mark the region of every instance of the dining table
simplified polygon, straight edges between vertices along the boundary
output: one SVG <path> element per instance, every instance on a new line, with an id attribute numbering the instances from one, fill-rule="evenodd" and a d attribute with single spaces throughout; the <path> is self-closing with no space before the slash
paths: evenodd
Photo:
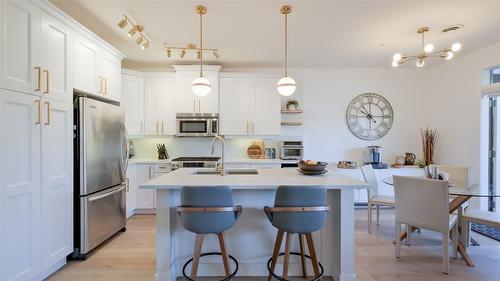
<path id="1" fill-rule="evenodd" d="M 453 182 L 449 182 L 449 195 L 452 196 L 452 200 L 449 203 L 449 214 L 453 213 L 463 206 L 467 202 L 472 198 L 485 198 L 500 197 L 500 190 L 486 190 L 482 188 L 476 184 L 469 185 L 457 184 Z M 461 238 L 458 244 L 458 251 L 468 266 L 474 267 L 474 264 L 467 253 L 466 249 L 466 245 L 463 244 Z M 389 186 L 395 187 L 394 186 L 393 176 L 381 178 L 381 181 Z M 400 236 L 401 241 L 407 238 L 407 234 L 405 230 Z M 458 213 L 460 222 L 462 220 L 460 210 Z M 459 231 L 462 231 L 459 225 Z"/>

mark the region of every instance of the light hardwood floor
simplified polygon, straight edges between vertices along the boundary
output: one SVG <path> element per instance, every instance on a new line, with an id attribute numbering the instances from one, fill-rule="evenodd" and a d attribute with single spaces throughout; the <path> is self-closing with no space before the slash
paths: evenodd
<path id="1" fill-rule="evenodd" d="M 381 225 L 375 228 L 372 234 L 367 234 L 366 209 L 356 209 L 356 267 L 359 281 L 392 281 L 396 280 L 413 281 L 500 281 L 500 243 L 475 234 L 472 235 L 482 245 L 477 247 L 469 247 L 469 253 L 477 267 L 473 268 L 466 267 L 462 259 L 450 261 L 450 275 L 441 274 L 441 256 L 440 235 L 424 230 L 421 234 L 415 233 L 412 238 L 413 242 L 411 247 L 403 246 L 402 251 L 402 258 L 398 261 L 394 256 L 394 246 L 392 242 L 394 235 L 394 212 L 390 209 L 381 210 Z M 113 239 L 98 249 L 86 261 L 72 261 L 47 279 L 53 281 L 149 281 L 154 280 L 155 264 L 155 217 L 151 215 L 136 215 L 127 221 L 127 232 L 119 234 Z M 238 281 L 257 280 L 266 280 L 259 278 L 250 278 L 240 277 Z M 214 280 L 211 278 L 205 278 L 201 280 Z"/>

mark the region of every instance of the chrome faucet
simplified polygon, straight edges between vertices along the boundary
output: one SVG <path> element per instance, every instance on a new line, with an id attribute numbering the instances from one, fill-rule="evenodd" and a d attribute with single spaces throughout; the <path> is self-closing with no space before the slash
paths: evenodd
<path id="1" fill-rule="evenodd" d="M 225 175 L 225 159 L 224 155 L 225 151 L 225 140 L 223 136 L 217 135 L 213 138 L 211 146 L 212 151 L 212 155 L 214 155 L 215 151 L 215 143 L 218 138 L 221 142 L 221 166 L 216 168 L 217 171 L 220 171 L 222 177 L 223 176 Z"/>

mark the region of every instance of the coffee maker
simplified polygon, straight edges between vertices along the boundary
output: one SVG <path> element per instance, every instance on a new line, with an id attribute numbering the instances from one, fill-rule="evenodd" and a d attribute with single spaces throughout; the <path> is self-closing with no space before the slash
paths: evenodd
<path id="1" fill-rule="evenodd" d="M 382 162 L 383 148 L 379 146 L 368 146 L 365 151 L 365 164 L 371 164 L 374 169 L 386 169 L 388 168 L 388 164 Z"/>

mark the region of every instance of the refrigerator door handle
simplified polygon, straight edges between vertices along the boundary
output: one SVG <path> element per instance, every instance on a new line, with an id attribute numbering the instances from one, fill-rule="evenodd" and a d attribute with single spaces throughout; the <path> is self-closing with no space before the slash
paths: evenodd
<path id="1" fill-rule="evenodd" d="M 128 158 L 129 152 L 129 143 L 128 134 L 126 128 L 124 124 L 122 124 L 122 141 L 123 141 L 121 153 L 122 159 L 122 167 L 123 175 L 126 176 L 126 173 L 128 165 L 129 157 Z"/>
<path id="2" fill-rule="evenodd" d="M 127 186 L 123 185 L 121 187 L 112 191 L 93 197 L 90 197 L 88 201 L 91 202 L 99 200 L 103 198 L 105 198 L 117 193 L 118 193 L 125 189 L 126 187 Z"/>

